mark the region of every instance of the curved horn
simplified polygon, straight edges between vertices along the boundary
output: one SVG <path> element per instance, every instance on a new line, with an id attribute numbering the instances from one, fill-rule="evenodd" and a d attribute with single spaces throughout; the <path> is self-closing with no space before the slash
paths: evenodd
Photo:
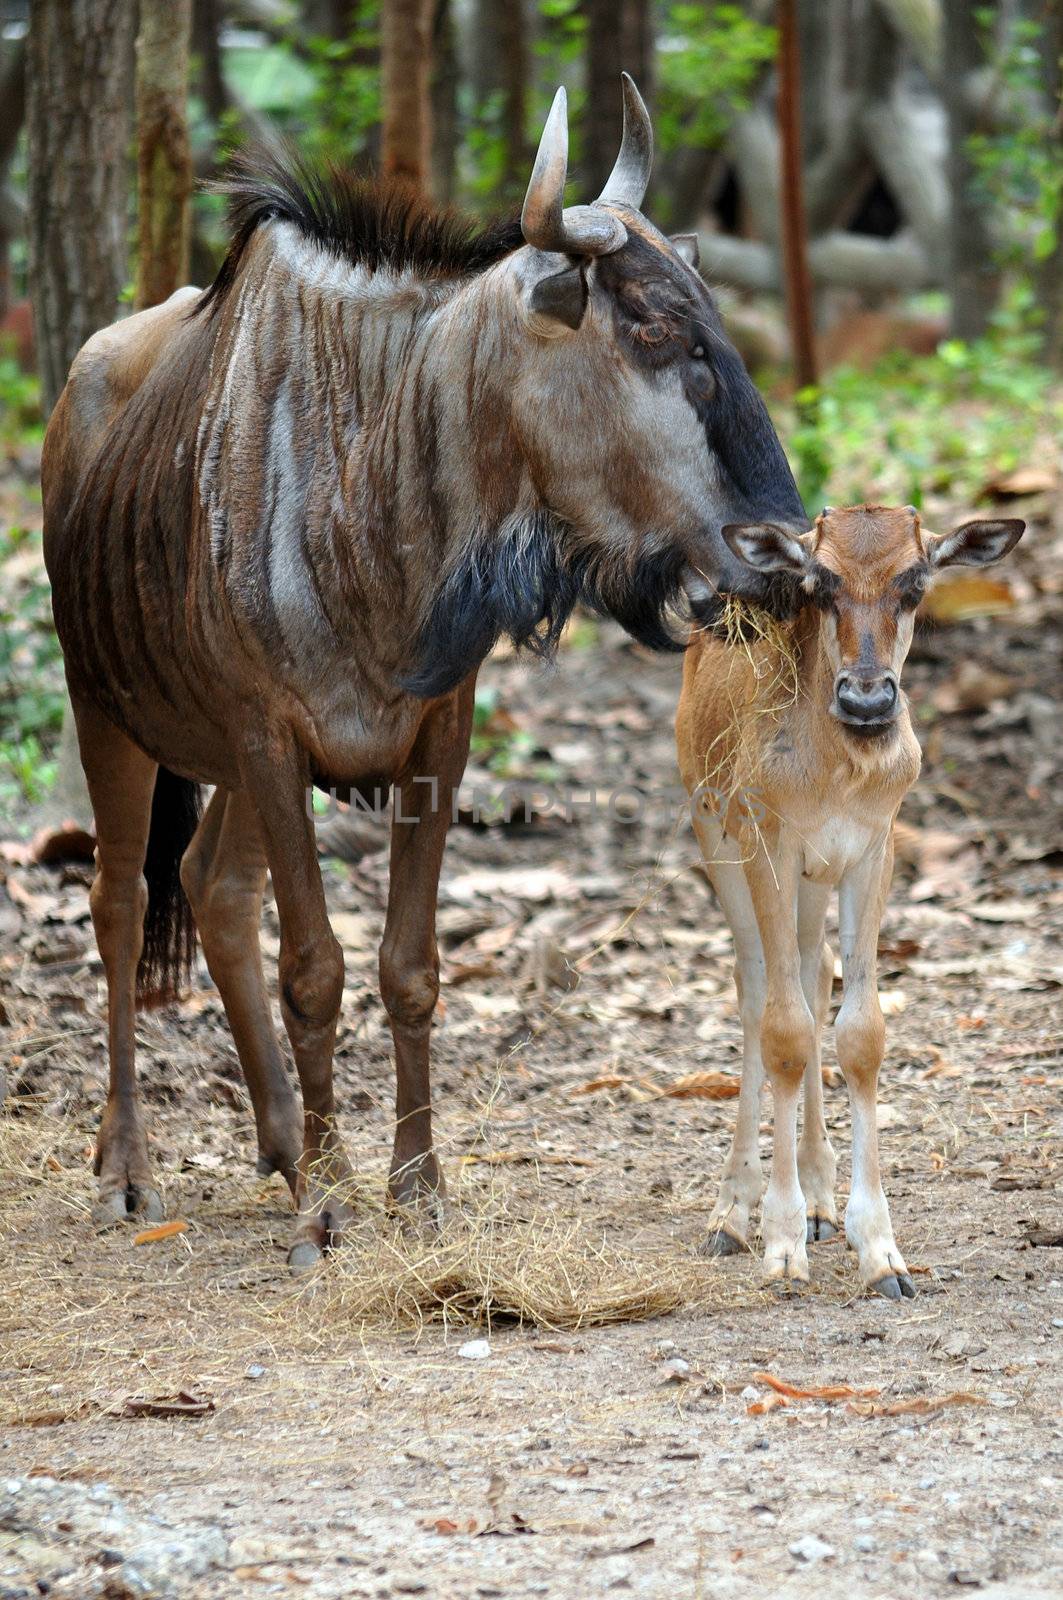
<path id="1" fill-rule="evenodd" d="M 651 174 L 653 158 L 653 132 L 647 108 L 632 78 L 625 72 L 621 74 L 623 91 L 623 132 L 620 153 L 597 203 L 624 205 L 636 210 L 640 208 Z"/>
<path id="2" fill-rule="evenodd" d="M 561 86 L 556 93 L 541 138 L 521 215 L 522 233 L 528 243 L 543 251 L 588 256 L 607 254 L 620 248 L 626 240 L 626 231 L 618 219 L 591 207 L 562 208 L 567 171 L 568 138 L 566 90 Z"/>

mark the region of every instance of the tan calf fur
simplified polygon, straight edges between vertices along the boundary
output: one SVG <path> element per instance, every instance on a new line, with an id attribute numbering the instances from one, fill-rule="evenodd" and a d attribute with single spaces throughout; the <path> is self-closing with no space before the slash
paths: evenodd
<path id="1" fill-rule="evenodd" d="M 779 585 L 775 611 L 793 618 L 778 624 L 732 607 L 729 630 L 695 632 L 687 653 L 677 723 L 679 761 L 707 871 L 733 933 L 745 1055 L 736 1131 L 710 1222 L 709 1249 L 719 1255 L 747 1249 L 752 1211 L 764 1193 L 762 1228 L 766 1280 L 808 1281 L 807 1242 L 835 1232 L 835 1159 L 823 1121 L 820 1045 L 832 988 L 833 956 L 823 937 L 829 894 L 837 887 L 844 997 L 836 1019 L 837 1054 L 851 1096 L 854 1168 L 844 1227 L 866 1285 L 895 1300 L 915 1292 L 896 1242 L 878 1167 L 876 1086 L 885 1044 L 876 973 L 877 936 L 893 863 L 892 835 L 897 809 L 919 773 L 920 755 L 898 679 L 912 639 L 915 609 L 936 568 L 953 563 L 982 564 L 1002 558 L 1023 534 L 1023 522 L 973 522 L 942 538 L 923 529 L 915 509 L 862 506 L 822 512 L 811 533 L 799 539 L 779 528 L 730 526 L 722 534 L 738 558 Z M 758 1146 L 760 1088 L 766 1073 L 774 1095 L 774 1142 L 769 1182 L 765 1193 Z M 804 1082 L 804 1119 L 799 1141 L 796 1106 Z"/>

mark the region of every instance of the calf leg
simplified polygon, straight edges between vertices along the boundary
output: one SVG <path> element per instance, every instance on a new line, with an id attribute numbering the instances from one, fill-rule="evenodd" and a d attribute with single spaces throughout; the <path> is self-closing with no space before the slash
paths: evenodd
<path id="1" fill-rule="evenodd" d="M 344 979 L 343 954 L 329 924 L 312 823 L 305 804 L 310 772 L 287 730 L 262 729 L 242 755 L 244 782 L 258 821 L 274 888 L 281 930 L 279 969 L 282 1017 L 290 1040 L 302 1091 L 304 1122 L 298 1186 L 301 1208 L 288 1259 L 293 1270 L 304 1271 L 319 1261 L 322 1251 L 334 1243 L 353 1214 L 348 1198 L 352 1174 L 336 1126 L 332 1060 Z"/>
<path id="2" fill-rule="evenodd" d="M 143 944 L 143 928 L 148 896 L 143 874 L 157 765 L 94 707 L 73 702 L 80 749 L 95 819 L 97 871 L 89 897 L 97 944 L 105 970 L 108 996 L 109 1088 L 97 1142 L 95 1169 L 100 1185 L 92 1216 L 101 1228 L 131 1217 L 155 1222 L 163 1218 L 162 1202 L 152 1179 L 135 1073 L 136 972 Z"/>
<path id="3" fill-rule="evenodd" d="M 426 1202 L 430 1214 L 438 1211 L 445 1184 L 432 1144 L 430 1073 L 430 1033 L 439 987 L 435 923 L 438 882 L 454 792 L 464 771 L 471 729 L 474 683 L 470 679 L 456 694 L 427 711 L 404 770 L 396 784 L 387 915 L 380 955 L 380 992 L 390 1019 L 396 1059 L 396 1130 L 389 1184 L 390 1200 L 399 1205 Z"/>
<path id="4" fill-rule="evenodd" d="M 721 829 L 696 813 L 694 824 L 709 876 L 732 933 L 736 949 L 735 978 L 743 1030 L 743 1064 L 734 1136 L 721 1178 L 719 1192 L 708 1223 L 707 1254 L 724 1256 L 749 1250 L 750 1218 L 765 1189 L 759 1146 L 760 1102 L 764 1075 L 760 1044 L 760 1028 L 765 996 L 765 968 L 760 936 L 741 865 L 717 859 L 724 854 Z"/>
<path id="5" fill-rule="evenodd" d="M 806 1245 L 806 1209 L 797 1163 L 797 1109 L 802 1079 L 815 1048 L 815 1024 L 801 986 L 801 963 L 797 932 L 797 904 L 800 867 L 798 844 L 783 827 L 778 847 L 770 857 L 763 841 L 744 869 L 764 951 L 766 975 L 766 996 L 761 1029 L 761 1050 L 774 1101 L 773 1150 L 769 1182 L 763 1205 L 764 1277 L 767 1282 L 805 1282 L 809 1279 Z"/>
<path id="6" fill-rule="evenodd" d="M 815 1025 L 814 1048 L 805 1071 L 803 1120 L 798 1150 L 798 1169 L 807 1209 L 806 1241 L 826 1240 L 836 1233 L 837 1217 L 834 1195 L 837 1161 L 826 1131 L 823 1101 L 821 1047 L 833 980 L 833 955 L 822 937 L 830 886 L 801 881 L 798 897 L 798 937 L 801 960 L 801 986 Z"/>
<path id="7" fill-rule="evenodd" d="M 915 1296 L 915 1288 L 895 1241 L 886 1197 L 881 1184 L 876 1113 L 878 1076 L 884 1051 L 884 1024 L 878 998 L 876 950 L 882 910 L 892 868 L 892 844 L 887 841 L 879 852 L 870 852 L 842 881 L 839 891 L 839 925 L 844 988 L 843 1002 L 836 1021 L 836 1037 L 839 1062 L 849 1088 L 852 1119 L 852 1183 L 844 1220 L 849 1243 L 858 1251 L 861 1281 L 889 1299 Z"/>
<path id="8" fill-rule="evenodd" d="M 181 866 L 181 879 L 193 909 L 209 971 L 222 998 L 254 1110 L 259 1150 L 258 1171 L 264 1176 L 279 1170 L 295 1194 L 298 1180 L 298 1161 L 302 1144 L 299 1106 L 275 1031 L 263 975 L 259 940 L 262 898 L 267 868 L 262 836 L 254 810 L 245 794 L 216 789 Z"/>

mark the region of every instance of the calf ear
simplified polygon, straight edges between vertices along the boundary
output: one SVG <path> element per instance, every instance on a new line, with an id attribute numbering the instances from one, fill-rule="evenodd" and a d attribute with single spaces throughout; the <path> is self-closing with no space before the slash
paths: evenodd
<path id="1" fill-rule="evenodd" d="M 768 524 L 758 525 L 730 524 L 723 527 L 722 536 L 729 548 L 743 563 L 759 572 L 787 572 L 800 576 L 807 574 L 812 558 L 800 540 L 779 526 Z"/>
<path id="2" fill-rule="evenodd" d="M 951 533 L 943 535 L 926 534 L 928 559 L 932 568 L 936 569 L 952 565 L 978 566 L 991 564 L 1001 559 L 1013 549 L 1025 530 L 1025 522 L 1018 519 L 976 520 L 965 523 Z"/>
<path id="3" fill-rule="evenodd" d="M 699 267 L 700 261 L 700 249 L 697 235 L 692 233 L 682 233 L 671 236 L 670 242 L 680 259 L 696 271 Z"/>

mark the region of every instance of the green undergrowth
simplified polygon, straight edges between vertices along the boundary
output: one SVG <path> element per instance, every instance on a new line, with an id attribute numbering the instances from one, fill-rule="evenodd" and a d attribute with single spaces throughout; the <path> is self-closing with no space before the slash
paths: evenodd
<path id="1" fill-rule="evenodd" d="M 1036 359 L 1037 334 L 1012 325 L 973 343 L 946 339 L 931 356 L 891 353 L 869 370 L 839 368 L 826 375 L 820 386 L 774 407 L 775 421 L 791 459 L 806 508 L 815 515 L 826 497 L 838 503 L 878 502 L 923 506 L 927 495 L 974 504 L 992 479 L 1029 463 L 1039 437 L 1059 432 L 1063 424 L 1063 389 Z"/>

